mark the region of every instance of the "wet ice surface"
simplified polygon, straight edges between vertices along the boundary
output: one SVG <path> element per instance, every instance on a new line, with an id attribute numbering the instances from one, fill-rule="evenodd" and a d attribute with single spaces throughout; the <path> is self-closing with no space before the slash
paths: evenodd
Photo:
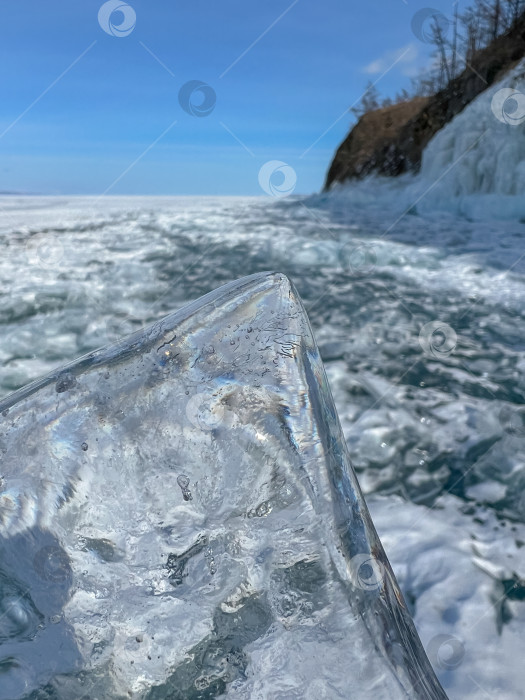
<path id="1" fill-rule="evenodd" d="M 377 202 L 378 187 L 365 184 L 354 192 L 274 203 L 263 200 L 48 200 L 4 199 L 2 274 L 0 378 L 4 394 L 63 363 L 156 319 L 241 274 L 273 268 L 290 275 L 303 298 L 323 356 L 348 445 L 362 485 L 371 500 L 372 513 L 439 676 L 451 698 L 479 698 L 485 691 L 499 698 L 521 698 L 525 561 L 525 433 L 522 409 L 525 389 L 524 273 L 525 225 L 518 223 L 471 222 L 445 214 L 421 217 L 412 212 L 393 225 L 406 208 L 401 184 Z M 420 335 L 422 328 L 436 320 L 448 325 L 457 336 L 452 352 L 440 330 Z M 435 640 L 450 635 L 457 640 L 435 652 Z M 173 484 L 184 504 L 183 487 Z"/>
<path id="2" fill-rule="evenodd" d="M 4 485 L 0 500 L 0 554 L 6 649 L 2 648 L 2 700 L 44 695 L 59 700 L 96 696 L 149 700 L 312 697 L 446 700 L 420 643 L 357 486 L 317 350 L 301 302 L 285 276 L 266 272 L 232 283 L 145 330 L 62 369 L 0 403 Z"/>

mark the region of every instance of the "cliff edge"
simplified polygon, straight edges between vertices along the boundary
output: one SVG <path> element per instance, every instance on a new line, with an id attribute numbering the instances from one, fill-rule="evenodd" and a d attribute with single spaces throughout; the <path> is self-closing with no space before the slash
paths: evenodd
<path id="1" fill-rule="evenodd" d="M 326 177 L 324 190 L 328 190 L 333 184 L 353 179 L 361 179 L 371 174 L 387 176 L 397 176 L 406 172 L 417 172 L 420 168 L 423 151 L 432 137 L 466 107 L 469 103 L 501 77 L 525 56 L 525 15 L 511 30 L 495 39 L 490 45 L 477 53 L 470 66 L 448 84 L 446 88 L 431 97 L 417 97 L 411 100 L 369 112 L 361 117 L 337 150 Z"/>

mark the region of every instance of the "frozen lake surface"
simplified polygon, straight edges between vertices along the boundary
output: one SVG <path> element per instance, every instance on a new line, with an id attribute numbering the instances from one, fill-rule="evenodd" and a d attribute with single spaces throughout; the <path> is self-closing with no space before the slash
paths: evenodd
<path id="1" fill-rule="evenodd" d="M 525 224 L 516 222 L 474 222 L 450 213 L 406 213 L 402 182 L 388 188 L 366 183 L 354 191 L 283 200 L 219 198 L 1 198 L 0 388 L 4 395 L 72 359 L 138 329 L 231 280 L 270 268 L 284 273 L 295 283 L 308 312 L 325 365 L 351 456 L 377 528 L 435 670 L 451 699 L 489 697 L 517 700 L 522 694 L 525 675 L 521 661 L 525 630 Z"/>

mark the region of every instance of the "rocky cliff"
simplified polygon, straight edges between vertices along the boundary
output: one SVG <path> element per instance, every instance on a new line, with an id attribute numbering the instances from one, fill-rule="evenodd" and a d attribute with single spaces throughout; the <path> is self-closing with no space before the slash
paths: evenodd
<path id="1" fill-rule="evenodd" d="M 423 151 L 432 137 L 458 114 L 474 99 L 514 66 L 525 54 L 525 16 L 511 31 L 494 40 L 491 45 L 479 52 L 468 67 L 443 90 L 431 97 L 414 99 L 370 112 L 361 117 L 338 149 L 330 166 L 325 183 L 325 189 L 329 189 L 332 184 L 354 179 L 360 179 L 371 174 L 396 176 L 409 171 L 417 172 L 420 168 Z"/>

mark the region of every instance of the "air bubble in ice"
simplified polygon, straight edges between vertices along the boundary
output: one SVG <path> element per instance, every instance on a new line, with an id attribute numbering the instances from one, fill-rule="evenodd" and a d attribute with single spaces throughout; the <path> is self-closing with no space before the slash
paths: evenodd
<path id="1" fill-rule="evenodd" d="M 192 500 L 192 496 L 191 492 L 188 487 L 190 482 L 189 477 L 183 474 L 178 476 L 177 481 L 178 484 L 181 489 L 184 500 L 187 501 Z"/>

